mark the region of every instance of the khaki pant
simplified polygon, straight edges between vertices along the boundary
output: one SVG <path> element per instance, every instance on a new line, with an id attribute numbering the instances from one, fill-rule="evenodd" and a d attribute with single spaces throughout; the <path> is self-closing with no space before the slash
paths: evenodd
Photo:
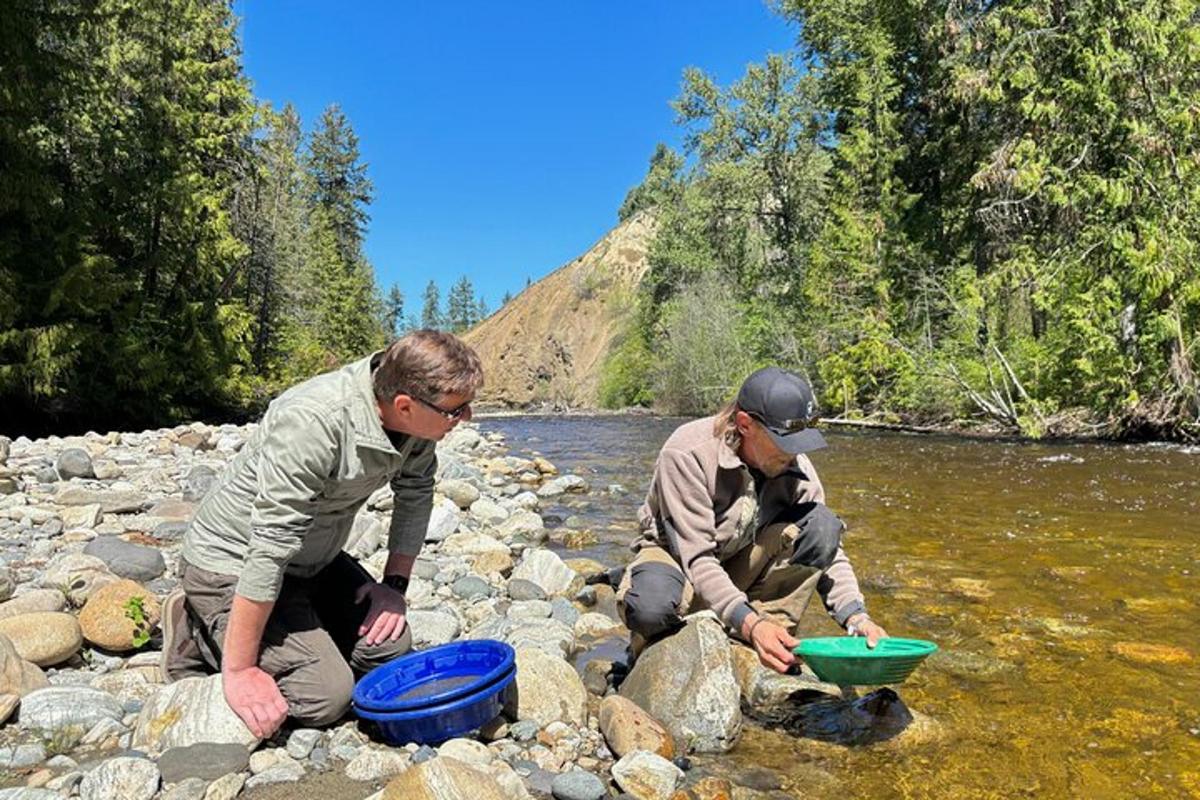
<path id="1" fill-rule="evenodd" d="M 400 639 L 370 646 L 357 633 L 369 609 L 369 600 L 356 605 L 354 595 L 361 585 L 374 580 L 351 556 L 341 552 L 329 566 L 310 578 L 285 577 L 280 593 L 265 627 L 258 665 L 275 679 L 289 707 L 289 715 L 302 725 L 319 726 L 335 722 L 349 710 L 356 677 L 411 650 L 411 632 L 407 624 Z M 180 560 L 180 584 L 185 596 L 196 647 L 178 658 L 192 663 L 173 665 L 173 675 L 189 669 L 219 671 L 225 635 L 238 577 L 207 571 Z"/>
<path id="2" fill-rule="evenodd" d="M 745 593 L 756 612 L 773 620 L 794 634 L 823 572 L 817 567 L 789 563 L 801 530 L 794 522 L 769 525 L 760 531 L 753 542 L 722 564 L 733 583 Z M 618 607 L 623 620 L 633 634 L 631 643 L 634 653 L 638 653 L 647 642 L 677 626 L 683 616 L 708 607 L 684 575 L 677 561 L 668 551 L 658 545 L 644 544 L 626 569 L 617 591 Z"/>

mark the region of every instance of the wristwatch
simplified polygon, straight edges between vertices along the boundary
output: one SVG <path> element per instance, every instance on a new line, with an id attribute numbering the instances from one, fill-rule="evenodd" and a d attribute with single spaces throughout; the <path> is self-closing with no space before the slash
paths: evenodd
<path id="1" fill-rule="evenodd" d="M 405 594 L 409 584 L 409 578 L 398 574 L 384 576 L 380 583 L 401 593 Z"/>
<path id="2" fill-rule="evenodd" d="M 871 621 L 870 617 L 863 613 L 855 616 L 859 617 L 856 623 L 847 623 L 846 629 L 849 636 L 855 636 L 859 634 L 862 625 Z"/>

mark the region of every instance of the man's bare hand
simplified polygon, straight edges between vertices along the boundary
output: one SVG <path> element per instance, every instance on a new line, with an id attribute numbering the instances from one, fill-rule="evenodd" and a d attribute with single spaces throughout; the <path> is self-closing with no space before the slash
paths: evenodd
<path id="1" fill-rule="evenodd" d="M 879 625 L 864 614 L 857 614 L 847 619 L 847 628 L 853 635 L 867 638 L 867 647 L 872 650 L 882 638 L 888 638 L 889 634 Z"/>
<path id="2" fill-rule="evenodd" d="M 403 633 L 406 625 L 406 601 L 403 594 L 387 586 L 377 583 L 366 583 L 359 587 L 356 596 L 356 603 L 361 603 L 366 599 L 370 598 L 370 606 L 363 623 L 359 628 L 358 635 L 366 637 L 367 644 L 372 646 L 387 641 L 397 641 Z"/>
<path id="3" fill-rule="evenodd" d="M 288 706 L 273 678 L 257 666 L 237 670 L 227 670 L 223 672 L 223 688 L 226 701 L 257 738 L 264 739 L 270 737 L 278 730 L 288 715 Z"/>
<path id="4" fill-rule="evenodd" d="M 743 636 L 748 639 L 756 651 L 763 665 L 780 673 L 786 673 L 796 659 L 791 650 L 800 643 L 784 629 L 767 618 L 751 615 L 743 623 Z"/>

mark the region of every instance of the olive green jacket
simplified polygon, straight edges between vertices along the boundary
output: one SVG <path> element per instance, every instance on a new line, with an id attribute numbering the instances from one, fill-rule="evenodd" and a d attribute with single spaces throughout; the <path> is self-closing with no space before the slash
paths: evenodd
<path id="1" fill-rule="evenodd" d="M 182 555 L 191 564 L 213 572 L 239 576 L 236 593 L 254 601 L 276 600 L 285 574 L 309 577 L 330 563 L 347 542 L 356 513 L 371 494 L 390 480 L 395 497 L 388 542 L 390 552 L 416 556 L 422 547 L 431 511 L 436 462 L 435 441 L 385 432 L 379 419 L 371 382 L 371 356 L 311 379 L 286 391 L 271 403 L 256 431 L 228 467 L 217 486 L 205 497 L 186 533 Z"/>

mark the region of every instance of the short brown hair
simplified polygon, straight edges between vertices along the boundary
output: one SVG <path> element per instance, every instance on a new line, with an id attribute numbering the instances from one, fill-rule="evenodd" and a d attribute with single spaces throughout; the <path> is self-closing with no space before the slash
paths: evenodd
<path id="1" fill-rule="evenodd" d="M 434 330 L 423 329 L 409 333 L 392 343 L 384 352 L 373 376 L 373 387 L 376 398 L 388 402 L 400 393 L 432 401 L 446 395 L 473 395 L 483 384 L 484 378 L 481 362 L 476 352 L 454 335 Z"/>

